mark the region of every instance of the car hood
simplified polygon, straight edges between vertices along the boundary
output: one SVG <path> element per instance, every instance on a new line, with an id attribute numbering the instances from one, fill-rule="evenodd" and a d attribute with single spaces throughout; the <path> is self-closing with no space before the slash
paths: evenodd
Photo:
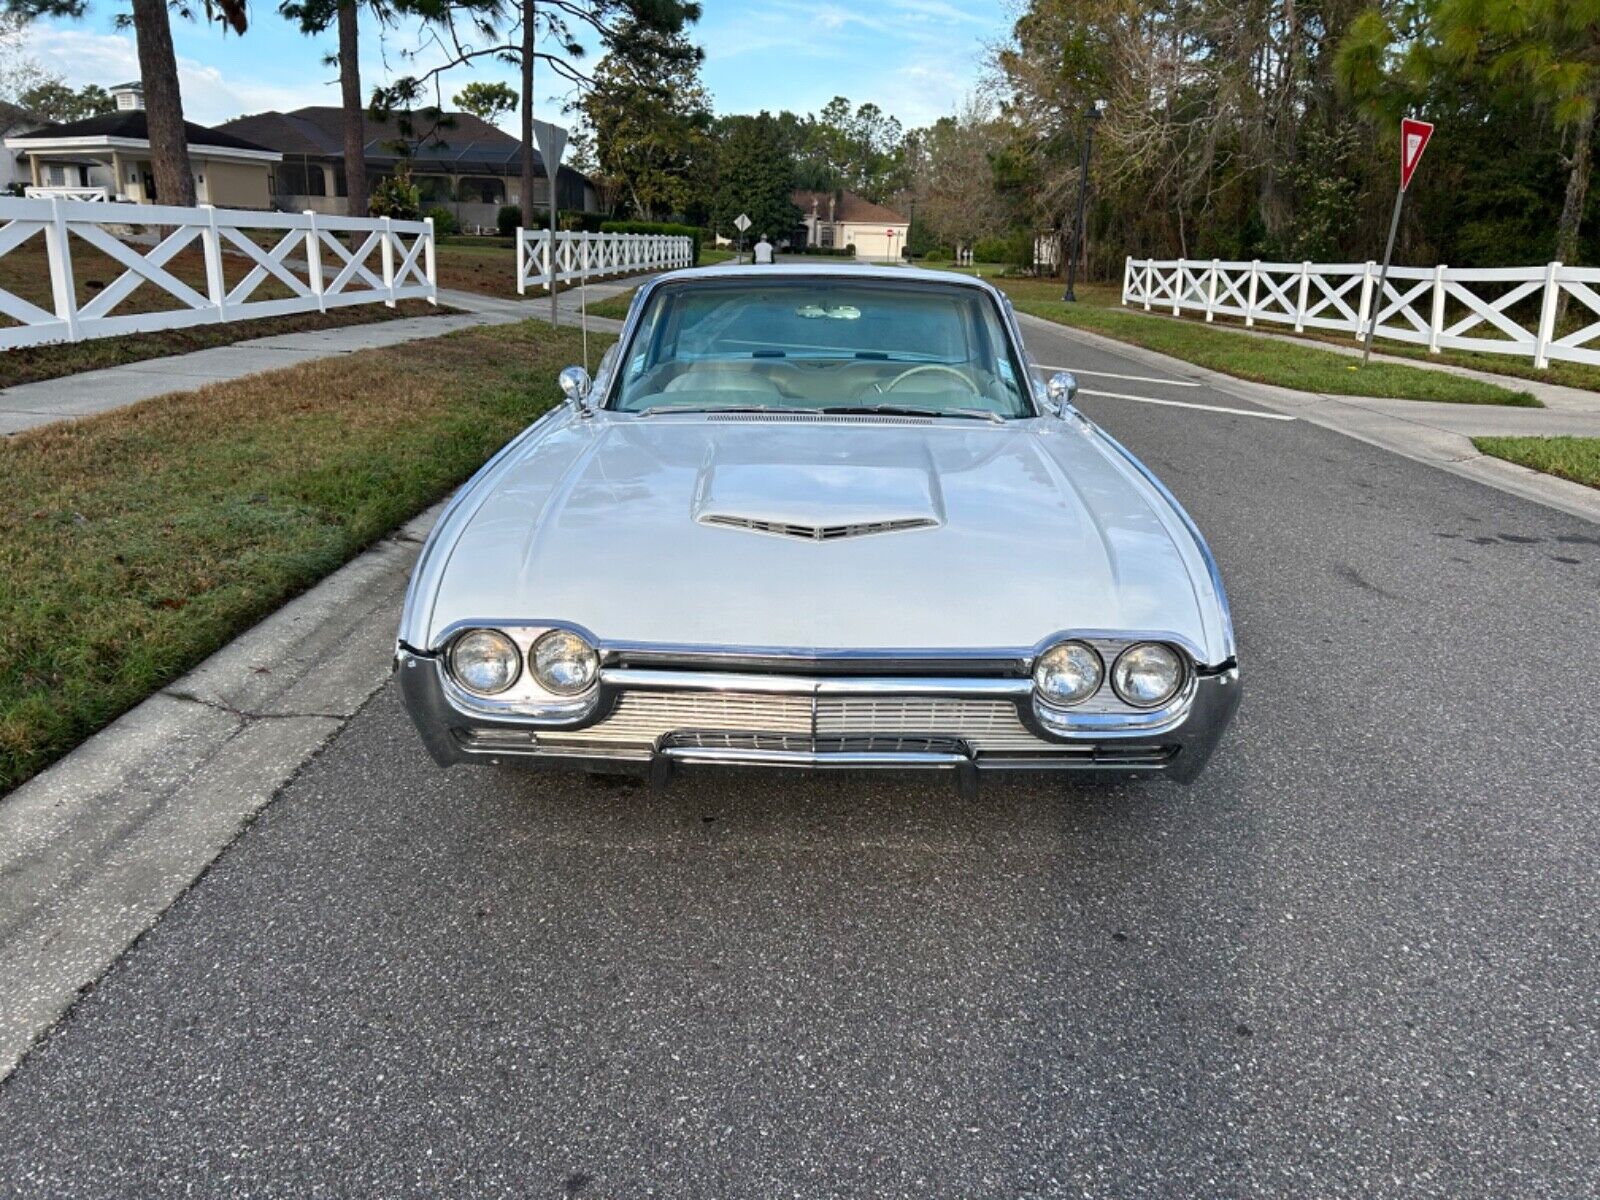
<path id="1" fill-rule="evenodd" d="M 1025 649 L 1062 630 L 1166 632 L 1206 658 L 1208 647 L 1193 541 L 1148 484 L 1085 424 L 1042 418 L 998 424 L 963 421 L 778 421 L 722 416 L 565 420 L 509 455 L 473 493 L 441 568 L 425 625 L 432 646 L 458 621 L 554 620 L 575 623 L 604 643 L 794 651 Z"/>

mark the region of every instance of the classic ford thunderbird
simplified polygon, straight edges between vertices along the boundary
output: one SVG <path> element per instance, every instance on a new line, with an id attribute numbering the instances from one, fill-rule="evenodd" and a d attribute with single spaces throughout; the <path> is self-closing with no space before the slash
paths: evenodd
<path id="1" fill-rule="evenodd" d="M 1186 513 L 1151 472 L 1075 407 L 1077 382 L 1065 372 L 1037 380 L 1007 298 L 981 280 L 892 267 L 762 267 L 673 272 L 639 288 L 622 333 L 591 379 L 578 367 L 561 373 L 566 402 L 519 435 L 455 495 L 422 551 L 405 603 L 396 651 L 400 688 L 425 745 L 438 763 L 522 761 L 664 777 L 678 763 L 953 770 L 968 788 L 984 770 L 1058 770 L 1192 780 L 1209 759 L 1237 705 L 1241 685 L 1229 612 L 1214 559 Z"/>

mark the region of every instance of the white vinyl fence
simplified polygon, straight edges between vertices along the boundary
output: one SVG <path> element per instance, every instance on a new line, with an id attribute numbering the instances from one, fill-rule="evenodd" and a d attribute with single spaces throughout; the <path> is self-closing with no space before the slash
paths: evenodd
<path id="1" fill-rule="evenodd" d="M 693 242 L 690 237 L 653 234 L 559 232 L 554 235 L 554 269 L 552 273 L 552 243 L 550 231 L 519 229 L 517 239 L 518 292 L 525 295 L 530 288 L 552 288 L 555 283 L 602 276 L 693 266 Z"/>
<path id="2" fill-rule="evenodd" d="M 36 236 L 42 238 L 47 255 L 52 305 L 48 310 L 0 286 L 0 313 L 15 323 L 0 327 L 0 349 L 50 342 L 63 342 L 378 302 L 391 306 L 405 298 L 437 299 L 435 248 L 432 222 L 167 206 L 114 204 L 51 197 L 0 199 L 0 259 Z M 75 255 L 81 265 L 86 249 L 112 260 L 115 275 L 80 303 L 74 276 Z M 167 270 L 174 257 L 197 243 L 204 260 L 204 293 Z M 161 311 L 117 311 L 142 286 L 161 292 Z M 256 295 L 270 279 L 275 296 Z"/>
<path id="3" fill-rule="evenodd" d="M 1374 337 L 1424 345 L 1432 352 L 1454 349 L 1528 357 L 1541 370 L 1553 359 L 1600 365 L 1600 268 L 1550 265 L 1506 268 L 1390 267 L 1381 304 L 1376 297 L 1380 269 L 1377 263 L 1335 264 L 1128 259 L 1125 264 L 1122 303 L 1150 309 L 1203 313 L 1208 322 L 1218 315 L 1290 325 L 1298 332 L 1308 328 L 1340 331 L 1362 338 L 1376 303 L 1378 310 Z M 1556 319 L 1563 293 L 1569 298 L 1568 331 L 1557 337 Z"/>

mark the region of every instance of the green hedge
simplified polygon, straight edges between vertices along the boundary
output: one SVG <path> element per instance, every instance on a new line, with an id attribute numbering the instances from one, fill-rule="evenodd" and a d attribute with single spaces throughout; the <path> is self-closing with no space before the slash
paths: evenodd
<path id="1" fill-rule="evenodd" d="M 785 252 L 807 255 L 825 257 L 848 257 L 852 258 L 856 256 L 856 249 L 853 243 L 844 247 L 829 247 L 809 246 L 793 249 Z"/>
<path id="2" fill-rule="evenodd" d="M 692 264 L 698 265 L 700 257 L 701 241 L 703 230 L 696 227 L 682 224 L 630 221 L 605 221 L 600 226 L 600 232 L 615 233 L 685 236 L 692 239 Z"/>

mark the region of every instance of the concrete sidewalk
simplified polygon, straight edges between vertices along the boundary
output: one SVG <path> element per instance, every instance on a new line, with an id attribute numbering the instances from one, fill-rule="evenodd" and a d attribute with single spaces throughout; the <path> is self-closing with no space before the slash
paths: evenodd
<path id="1" fill-rule="evenodd" d="M 50 423 L 114 410 L 152 397 L 356 351 L 439 336 L 465 327 L 514 321 L 519 317 L 474 310 L 258 338 L 183 354 L 145 360 L 0 390 L 0 435 L 9 435 Z"/>
<path id="2" fill-rule="evenodd" d="M 115 410 L 153 397 L 343 354 L 440 336 L 463 328 L 549 318 L 548 296 L 538 295 L 519 300 L 441 289 L 438 302 L 455 312 L 263 337 L 178 355 L 151 359 L 0 389 L 0 437 L 52 423 Z M 592 304 L 635 288 L 654 275 L 643 275 L 587 286 L 587 300 Z M 580 292 L 575 289 L 558 294 L 559 324 L 578 324 Z M 591 316 L 588 327 L 603 332 L 620 332 L 621 322 Z"/>

